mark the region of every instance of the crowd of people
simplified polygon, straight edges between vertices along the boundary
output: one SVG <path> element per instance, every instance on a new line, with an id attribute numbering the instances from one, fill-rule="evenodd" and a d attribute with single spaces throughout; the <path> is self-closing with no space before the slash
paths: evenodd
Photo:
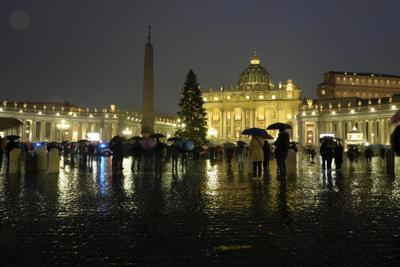
<path id="1" fill-rule="evenodd" d="M 269 175 L 269 161 L 275 158 L 277 167 L 277 174 L 283 178 L 287 172 L 286 162 L 290 148 L 297 152 L 296 144 L 290 142 L 289 134 L 285 130 L 281 129 L 275 142 L 270 142 L 262 136 L 253 135 L 249 144 L 238 140 L 236 144 L 228 143 L 223 146 L 214 145 L 202 146 L 194 146 L 189 150 L 183 149 L 179 139 L 173 140 L 169 146 L 157 138 L 151 142 L 155 143 L 149 147 L 144 147 L 142 138 L 128 142 L 117 136 L 112 138 L 108 144 L 112 158 L 112 168 L 114 172 L 122 171 L 124 157 L 130 156 L 132 160 L 131 171 L 139 171 L 143 168 L 147 171 L 162 172 L 168 160 L 172 163 L 172 171 L 177 171 L 180 166 L 183 171 L 187 169 L 189 160 L 208 159 L 213 162 L 222 159 L 226 160 L 229 168 L 231 168 L 233 159 L 236 158 L 239 170 L 243 170 L 247 161 L 251 162 L 252 177 L 259 178 Z M 65 164 L 74 165 L 77 159 L 79 166 L 93 166 L 93 161 L 97 160 L 102 154 L 99 145 L 86 140 L 82 140 L 77 142 L 47 143 L 47 149 L 54 148 L 59 149 Z M 337 170 L 342 169 L 344 147 L 340 139 L 325 137 L 320 140 L 320 153 L 323 171 L 331 171 L 333 160 Z M 23 158 L 35 152 L 44 143 L 19 143 L 16 138 L 5 141 L 0 138 L 0 171 L 3 163 L 3 152 L 6 156 L 6 165 L 9 165 L 10 151 L 14 148 L 19 148 L 23 154 Z M 350 144 L 347 148 L 347 156 L 350 162 L 358 161 L 359 147 Z M 305 149 L 311 163 L 315 163 L 316 152 L 314 148 L 310 146 Z M 364 152 L 365 157 L 369 162 L 373 155 L 373 148 L 366 146 Z M 383 159 L 385 155 L 385 147 L 380 147 L 379 154 Z"/>

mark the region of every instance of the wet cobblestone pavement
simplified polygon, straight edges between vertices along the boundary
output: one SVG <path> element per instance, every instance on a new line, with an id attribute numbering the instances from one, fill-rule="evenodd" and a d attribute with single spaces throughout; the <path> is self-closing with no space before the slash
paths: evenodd
<path id="1" fill-rule="evenodd" d="M 77 266 L 186 265 L 294 265 L 298 266 L 321 265 L 339 266 L 400 265 L 400 177 L 389 178 L 385 175 L 383 162 L 377 157 L 370 163 L 362 161 L 352 165 L 346 162 L 342 172 L 333 171 L 331 176 L 322 175 L 319 166 L 299 159 L 297 174 L 288 175 L 285 182 L 276 178 L 276 165 L 271 162 L 271 177 L 261 182 L 252 179 L 246 172 L 239 172 L 235 164 L 230 172 L 224 162 L 195 161 L 190 163 L 187 173 L 172 175 L 169 163 L 161 176 L 148 173 L 131 173 L 129 159 L 125 159 L 123 174 L 114 174 L 109 170 L 110 159 L 102 158 L 100 164 L 95 163 L 92 172 L 62 166 L 60 175 L 25 175 L 6 177 L 3 172 L 0 176 L 0 232 L 1 266 L 51 266 L 60 265 Z"/>

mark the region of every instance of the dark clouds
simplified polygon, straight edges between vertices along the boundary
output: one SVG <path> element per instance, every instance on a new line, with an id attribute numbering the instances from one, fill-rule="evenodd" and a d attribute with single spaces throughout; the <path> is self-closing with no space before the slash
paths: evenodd
<path id="1" fill-rule="evenodd" d="M 305 95 L 314 95 L 316 85 L 321 82 L 323 73 L 330 70 L 400 74 L 398 47 L 400 43 L 397 18 L 400 5 L 397 1 L 191 1 L 152 1 L 60 0 L 16 1 L 6 0 L 0 2 L 0 87 L 2 98 L 12 100 L 67 100 L 82 106 L 99 107 L 113 103 L 136 110 L 140 110 L 143 69 L 143 56 L 148 24 L 153 24 L 153 42 L 155 50 L 155 71 L 156 105 L 158 112 L 174 114 L 176 110 L 180 91 L 189 67 L 193 67 L 203 88 L 219 88 L 220 84 L 230 85 L 236 83 L 240 72 L 247 66 L 252 50 L 257 49 L 263 65 L 269 70 L 276 84 L 291 78 L 302 87 Z M 28 26 L 23 30 L 16 30 L 10 23 L 10 18 L 15 10 L 25 10 L 29 16 Z M 20 26 L 23 21 L 23 15 L 17 21 Z"/>

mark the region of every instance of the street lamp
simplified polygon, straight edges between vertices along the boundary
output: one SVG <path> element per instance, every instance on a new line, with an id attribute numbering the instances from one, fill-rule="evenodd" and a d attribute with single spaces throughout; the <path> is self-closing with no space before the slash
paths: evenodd
<path id="1" fill-rule="evenodd" d="M 61 131 L 61 140 L 63 143 L 64 139 L 63 141 L 64 131 L 68 129 L 69 129 L 70 125 L 64 120 L 61 120 L 61 123 L 59 123 L 55 126 Z M 68 135 L 68 132 L 67 133 Z"/>
<path id="2" fill-rule="evenodd" d="M 130 136 L 132 134 L 132 130 L 131 130 L 128 128 L 126 128 L 126 129 L 122 131 L 122 135 L 123 134 L 126 136 Z"/>

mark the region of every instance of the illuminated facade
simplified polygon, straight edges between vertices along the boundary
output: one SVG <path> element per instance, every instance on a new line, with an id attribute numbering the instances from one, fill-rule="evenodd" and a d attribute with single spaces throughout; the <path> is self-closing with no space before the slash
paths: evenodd
<path id="1" fill-rule="evenodd" d="M 112 104 L 109 108 L 99 109 L 86 109 L 72 105 L 68 103 L 21 103 L 4 101 L 0 107 L 0 117 L 16 118 L 22 122 L 21 126 L 17 128 L 4 131 L 1 135 L 6 135 L 15 134 L 21 136 L 21 141 L 27 141 L 31 142 L 40 141 L 65 141 L 63 140 L 76 141 L 82 139 L 98 139 L 106 141 L 116 135 L 124 136 L 128 138 L 133 136 L 140 135 L 141 129 L 141 114 L 127 111 L 119 110 Z M 176 129 L 176 123 L 175 119 L 164 117 L 155 117 L 155 132 L 163 134 L 168 137 L 173 135 Z"/>
<path id="2" fill-rule="evenodd" d="M 341 72 L 332 71 L 324 74 L 324 82 L 318 85 L 317 90 L 318 100 L 307 99 L 303 102 L 299 116 L 299 143 L 304 146 L 308 145 L 319 146 L 319 140 L 320 136 L 326 134 L 333 135 L 344 140 L 346 145 L 353 144 L 389 144 L 390 135 L 395 127 L 390 123 L 390 119 L 400 106 L 400 76 L 383 74 L 365 73 Z"/>
<path id="3" fill-rule="evenodd" d="M 330 71 L 324 74 L 324 82 L 318 85 L 317 92 L 318 99 L 342 98 L 355 97 L 365 99 L 371 98 L 388 97 L 394 94 L 400 93 L 400 76 L 383 74 L 365 73 L 341 72 Z"/>
<path id="4" fill-rule="evenodd" d="M 244 129 L 254 127 L 265 128 L 270 124 L 278 121 L 287 123 L 293 126 L 293 130 L 289 131 L 293 140 L 297 140 L 298 134 L 297 117 L 301 103 L 301 89 L 289 79 L 286 84 L 279 83 L 278 87 L 275 87 L 270 74 L 261 64 L 260 60 L 256 53 L 254 52 L 250 61 L 250 65 L 242 72 L 236 85 L 229 88 L 223 87 L 219 90 L 211 90 L 203 93 L 204 104 L 207 114 L 208 138 L 217 142 L 223 142 L 227 140 L 235 140 L 248 138 L 240 134 Z M 274 130 L 270 134 L 276 134 Z"/>
<path id="5" fill-rule="evenodd" d="M 390 119 L 400 106 L 400 94 L 387 97 L 379 98 L 363 99 L 354 97 L 348 98 L 342 98 L 314 100 L 310 99 L 303 101 L 301 113 L 299 115 L 299 133 L 300 137 L 299 141 L 302 146 L 310 145 L 319 146 L 319 139 L 321 135 L 330 134 L 342 139 L 346 145 L 353 144 L 358 144 L 362 145 L 371 144 L 389 144 L 389 138 L 395 126 L 391 124 Z"/>

